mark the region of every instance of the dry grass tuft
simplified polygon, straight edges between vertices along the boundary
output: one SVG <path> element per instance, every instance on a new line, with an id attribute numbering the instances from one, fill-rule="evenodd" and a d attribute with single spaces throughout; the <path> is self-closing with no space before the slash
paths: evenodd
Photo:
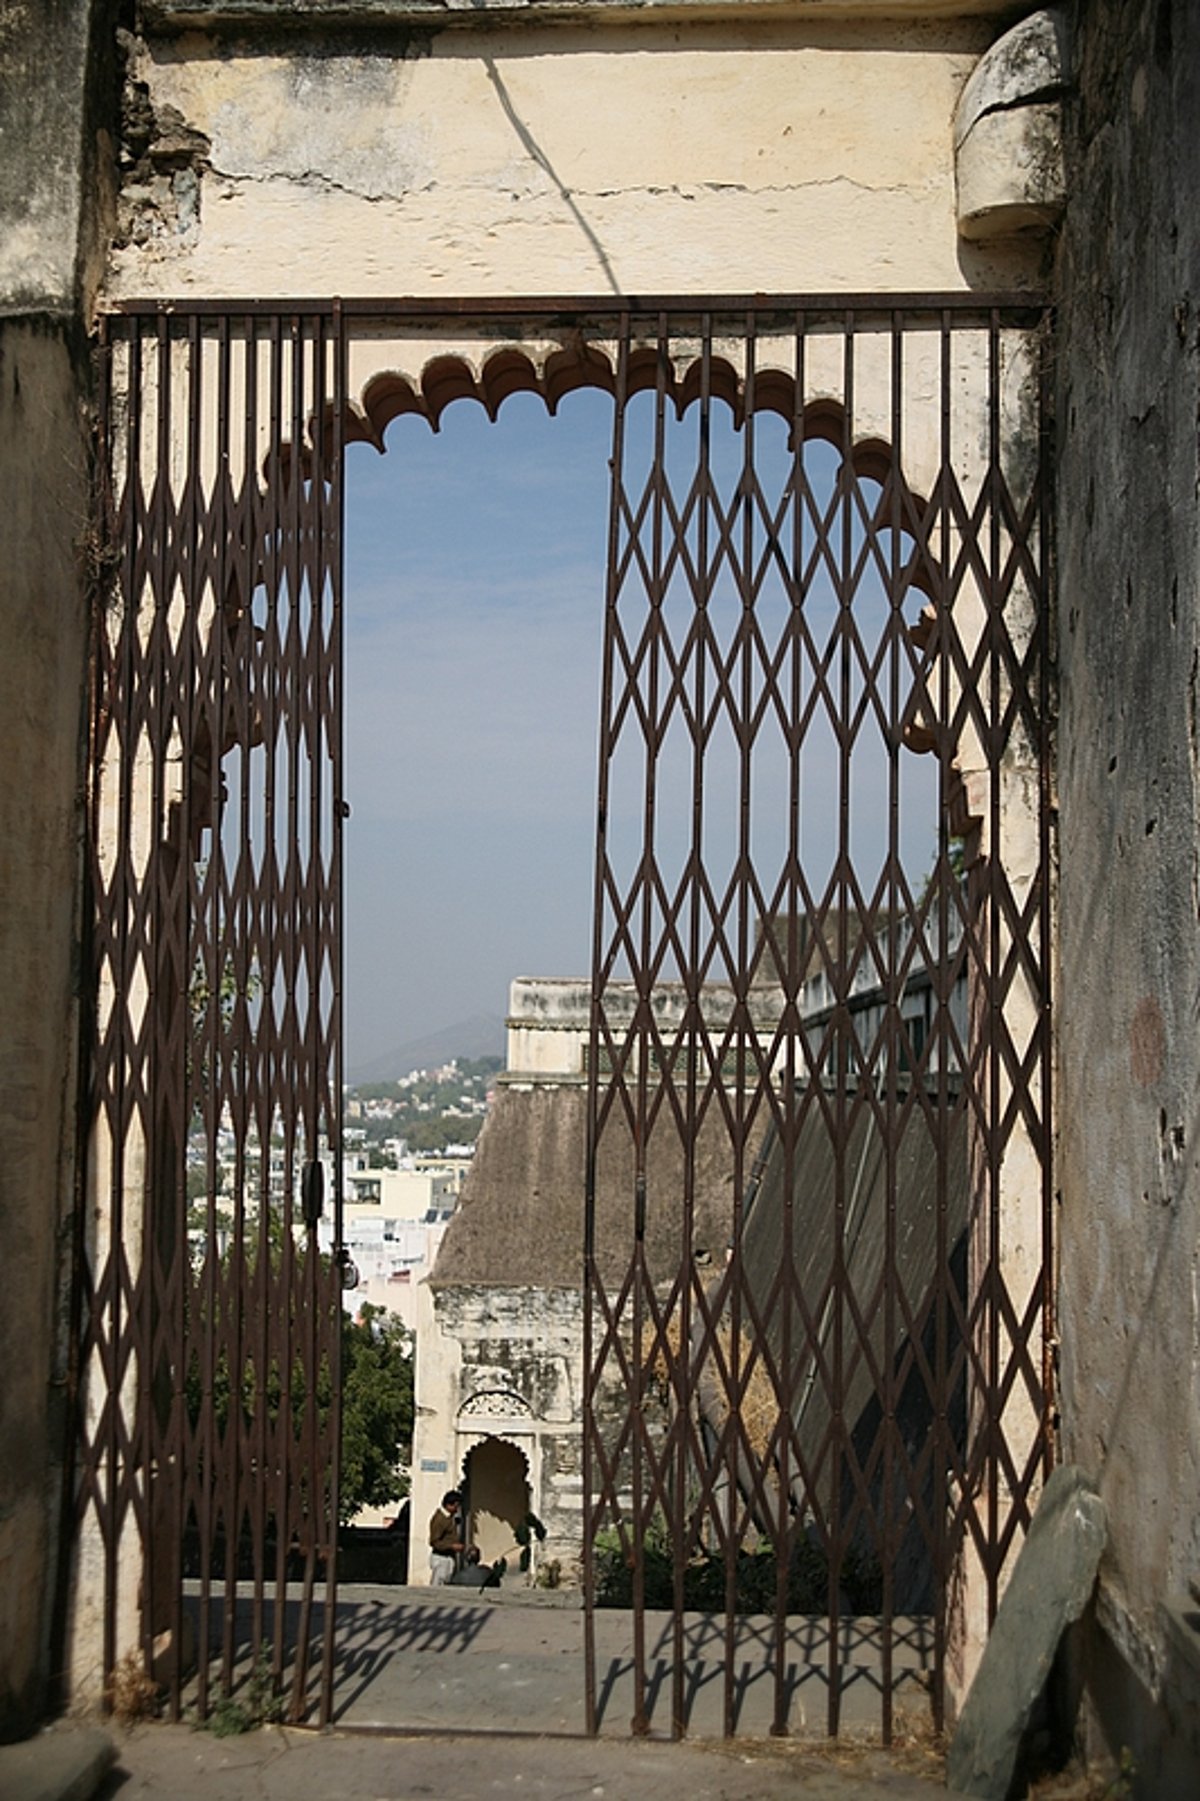
<path id="1" fill-rule="evenodd" d="M 1041 1778 L 1033 1783 L 1029 1791 L 1029 1801 L 1127 1801 L 1133 1790 L 1136 1768 L 1129 1749 L 1123 1749 L 1118 1766 L 1114 1768 L 1085 1770 L 1077 1761 L 1061 1772 Z"/>
<path id="2" fill-rule="evenodd" d="M 123 1657 L 112 1672 L 105 1694 L 105 1699 L 112 1717 L 119 1725 L 130 1726 L 157 1715 L 159 1704 L 159 1687 L 145 1671 L 140 1653 L 131 1649 Z"/>
<path id="3" fill-rule="evenodd" d="M 860 1781 L 884 1780 L 894 1774 L 918 1778 L 939 1786 L 945 1785 L 945 1738 L 935 1730 L 927 1708 L 918 1705 L 895 1708 L 892 1745 L 884 1747 L 877 1729 L 846 1728 L 838 1739 L 799 1735 L 784 1739 L 754 1740 L 753 1756 L 791 1765 L 800 1781 L 806 1769 L 815 1776 L 821 1770 L 832 1770 Z M 748 1741 L 712 1742 L 710 1749 L 732 1755 L 746 1753 Z"/>
<path id="4" fill-rule="evenodd" d="M 779 1423 L 780 1409 L 774 1385 L 762 1357 L 755 1358 L 747 1378 L 745 1368 L 753 1353 L 752 1341 L 747 1334 L 741 1333 L 742 1424 L 751 1449 L 762 1458 L 769 1455 Z M 644 1357 L 644 1369 L 662 1404 L 666 1405 L 671 1398 L 675 1367 L 684 1353 L 679 1320 L 674 1316 L 667 1321 L 661 1337 L 655 1336 L 651 1351 Z M 727 1324 L 717 1328 L 716 1336 L 725 1370 L 731 1369 L 733 1357 L 733 1332 Z M 710 1402 L 715 1423 L 723 1426 L 728 1416 L 728 1405 L 723 1381 Z M 711 1370 L 717 1366 L 711 1350 L 703 1363 Z"/>

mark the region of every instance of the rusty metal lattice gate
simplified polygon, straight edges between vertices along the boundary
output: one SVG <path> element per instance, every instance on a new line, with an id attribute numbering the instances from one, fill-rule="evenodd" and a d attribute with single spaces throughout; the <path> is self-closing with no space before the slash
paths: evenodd
<path id="1" fill-rule="evenodd" d="M 136 1647 L 168 1688 L 175 1717 L 192 1663 L 203 1717 L 214 1672 L 228 1692 L 248 1641 L 299 1719 L 307 1712 L 314 1611 L 324 1595 L 320 1714 L 329 1717 L 338 1445 L 340 1174 L 333 1157 L 332 1243 L 321 1245 L 325 1151 L 337 1152 L 341 1103 L 340 1016 L 341 344 L 324 317 L 176 321 L 164 314 L 107 321 L 102 348 L 108 527 L 118 552 L 110 596 L 96 623 L 92 819 L 97 998 L 88 1174 L 96 1236 L 85 1264 L 82 1352 L 85 1402 L 80 1558 L 104 1560 L 103 1671 Z M 185 1610 L 185 1579 L 199 1581 L 198 1612 Z"/>
<path id="2" fill-rule="evenodd" d="M 721 1680 L 726 1731 L 745 1726 L 746 1646 L 753 1639 L 773 1730 L 787 1731 L 816 1657 L 824 1723 L 838 1730 L 846 1688 L 868 1677 L 890 1733 L 895 1695 L 918 1665 L 940 1718 L 946 1686 L 967 1672 L 1049 1462 L 1049 808 L 1044 315 L 975 296 L 873 297 L 131 308 L 108 320 L 103 350 L 114 589 L 97 627 L 92 824 L 97 986 L 81 1362 L 80 1567 L 102 1570 L 104 1670 L 132 1643 L 161 1671 L 178 1710 L 188 1662 L 183 1576 L 199 1577 L 199 1692 L 265 1645 L 295 1717 L 333 1709 L 340 1196 L 320 1227 L 320 1156 L 338 1165 L 340 1088 L 340 604 L 343 445 L 468 396 L 495 412 L 509 393 L 600 386 L 616 397 L 600 742 L 587 1173 L 582 1179 L 584 1588 L 588 1726 L 604 1713 L 596 1618 L 606 1603 L 632 1609 L 633 1729 L 684 1729 L 706 1658 Z"/>
<path id="3" fill-rule="evenodd" d="M 803 1655 L 789 1620 L 826 1612 L 821 1716 L 837 1731 L 846 1686 L 871 1674 L 890 1733 L 893 1693 L 914 1648 L 911 1615 L 931 1620 L 925 1661 L 940 1718 L 948 1653 L 969 1657 L 970 1611 L 989 1613 L 1045 1466 L 1048 1146 L 1045 497 L 1038 333 L 992 309 L 898 307 L 693 318 L 689 343 L 670 316 L 620 340 L 603 689 L 590 1100 L 586 1477 L 590 1594 L 623 1590 L 635 1608 L 635 1730 L 646 1730 L 648 1690 L 670 1686 L 672 1730 L 683 1731 L 704 1642 L 686 1616 L 719 1613 L 706 1656 L 723 1681 L 725 1731 L 736 1729 L 747 1663 L 746 1615 L 773 1695 L 772 1730 L 787 1731 Z M 849 1615 L 872 1620 L 874 1667 L 868 1671 L 841 1626 Z M 637 388 L 650 390 L 637 441 L 629 424 Z M 652 1644 L 646 1614 L 667 1610 Z"/>

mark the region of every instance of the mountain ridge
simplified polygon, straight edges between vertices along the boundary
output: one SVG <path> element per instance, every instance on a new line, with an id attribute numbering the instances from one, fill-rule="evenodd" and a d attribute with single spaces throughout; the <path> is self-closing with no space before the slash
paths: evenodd
<path id="1" fill-rule="evenodd" d="M 506 1045 L 506 1026 L 501 1015 L 477 1014 L 399 1045 L 375 1058 L 356 1064 L 347 1073 L 347 1082 L 351 1087 L 360 1083 L 397 1080 L 417 1070 L 438 1067 L 457 1057 L 473 1059 L 493 1055 L 504 1056 Z"/>

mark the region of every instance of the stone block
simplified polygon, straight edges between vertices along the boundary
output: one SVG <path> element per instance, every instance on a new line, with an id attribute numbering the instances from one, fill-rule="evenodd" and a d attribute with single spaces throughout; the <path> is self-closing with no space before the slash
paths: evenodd
<path id="1" fill-rule="evenodd" d="M 1093 1591 L 1106 1533 L 1104 1503 L 1086 1477 L 1076 1466 L 1063 1466 L 1051 1475 L 999 1608 L 983 1657 L 951 1744 L 947 1769 L 947 1785 L 963 1794 L 993 1801 L 1006 1801 L 1013 1784 L 1022 1738 L 1048 1678 L 1062 1634 L 1084 1612 Z"/>
<path id="2" fill-rule="evenodd" d="M 43 1732 L 18 1744 L 0 1747 L 0 1793 L 6 1801 L 90 1801 L 114 1762 L 116 1753 L 112 1739 L 102 1729 L 83 1727 L 62 1727 Z"/>
<path id="3" fill-rule="evenodd" d="M 1051 227 L 1060 217 L 1065 199 L 1062 144 L 1063 22 L 1058 9 L 1045 9 L 1030 16 L 1005 33 L 980 61 L 964 89 L 957 109 L 954 132 L 958 230 L 964 238 L 977 241 Z"/>

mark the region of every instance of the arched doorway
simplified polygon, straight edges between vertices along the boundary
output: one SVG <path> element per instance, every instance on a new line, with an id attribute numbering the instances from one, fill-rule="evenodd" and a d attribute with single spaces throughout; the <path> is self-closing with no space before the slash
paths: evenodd
<path id="1" fill-rule="evenodd" d="M 532 1508 L 528 1458 L 511 1440 L 489 1436 L 468 1451 L 463 1465 L 467 1504 L 469 1542 L 479 1548 L 483 1562 L 494 1563 L 504 1557 L 511 1572 L 517 1568 L 529 1540 L 528 1521 Z"/>
<path id="2" fill-rule="evenodd" d="M 158 1622 L 184 1616 L 180 1546 L 192 1520 L 200 1546 L 199 1713 L 212 1683 L 232 1690 L 243 1642 L 291 1684 L 292 1714 L 332 1716 L 342 1247 L 336 1182 L 332 1255 L 321 1249 L 322 1147 L 341 1144 L 341 614 L 344 445 L 470 394 L 493 410 L 522 386 L 549 403 L 588 381 L 615 394 L 587 1104 L 581 1476 L 587 1630 L 594 1660 L 598 1548 L 628 1571 L 636 1618 L 649 1607 L 648 1548 L 667 1547 L 675 1722 L 689 1683 L 684 1581 L 697 1543 L 717 1556 L 727 1732 L 735 1725 L 737 1582 L 752 1535 L 768 1564 L 774 1721 L 788 1730 L 790 1576 L 816 1537 L 828 1631 L 828 1731 L 838 1730 L 845 1567 L 876 1557 L 886 1733 L 906 1611 L 897 1605 L 897 1551 L 914 1515 L 934 1579 L 933 1695 L 940 1712 L 956 1574 L 968 1555 L 991 1612 L 1049 1459 L 1049 830 L 1045 496 L 1038 460 L 1039 322 L 966 298 L 890 296 L 831 305 L 822 296 L 553 308 L 521 303 L 451 319 L 459 353 L 430 356 L 428 328 L 445 304 L 390 314 L 394 355 L 367 313 L 331 300 L 304 313 L 145 306 L 109 323 L 102 357 L 104 500 L 119 602 L 98 612 L 91 801 L 94 968 L 87 1200 L 97 1224 L 81 1269 L 80 1558 L 104 1570 L 103 1668 L 131 1641 L 152 1662 Z M 537 1483 L 553 1492 L 535 1425 L 531 1465 L 508 1439 L 485 1436 L 470 1450 L 473 1527 L 482 1552 L 500 1556 Z M 695 1235 L 703 1128 L 720 1142 L 730 1252 L 714 1294 L 699 1259 L 723 1238 Z M 934 755 L 936 856 L 905 854 L 915 748 Z M 903 1261 L 902 1155 L 929 1153 L 920 1269 Z M 811 1135 L 829 1172 L 824 1238 L 794 1231 Z M 769 1123 L 779 1146 L 776 1214 L 756 1245 L 757 1131 Z M 206 833 L 207 862 L 168 858 L 164 815 L 177 801 Z M 915 1372 L 937 1425 L 908 1439 L 897 1406 Z M 967 1288 L 952 1280 L 953 1192 L 970 1208 Z M 974 891 L 965 894 L 952 843 L 978 830 Z M 951 1131 L 970 1132 L 968 1190 L 952 1178 Z M 634 1653 L 639 1726 L 653 1690 L 641 1634 Z M 232 1224 L 227 1253 L 217 1168 L 228 1144 Z M 883 1175 L 870 1207 L 858 1174 L 873 1143 Z M 793 1251 L 798 1238 L 817 1246 L 811 1293 Z M 176 1714 L 185 1670 L 177 1649 L 165 1677 Z M 253 623 L 224 602 L 236 573 Z M 674 982 L 687 1003 L 671 1018 L 663 990 Z M 611 1147 L 620 1181 L 596 1185 Z M 946 1425 L 961 1393 L 965 1438 Z"/>

